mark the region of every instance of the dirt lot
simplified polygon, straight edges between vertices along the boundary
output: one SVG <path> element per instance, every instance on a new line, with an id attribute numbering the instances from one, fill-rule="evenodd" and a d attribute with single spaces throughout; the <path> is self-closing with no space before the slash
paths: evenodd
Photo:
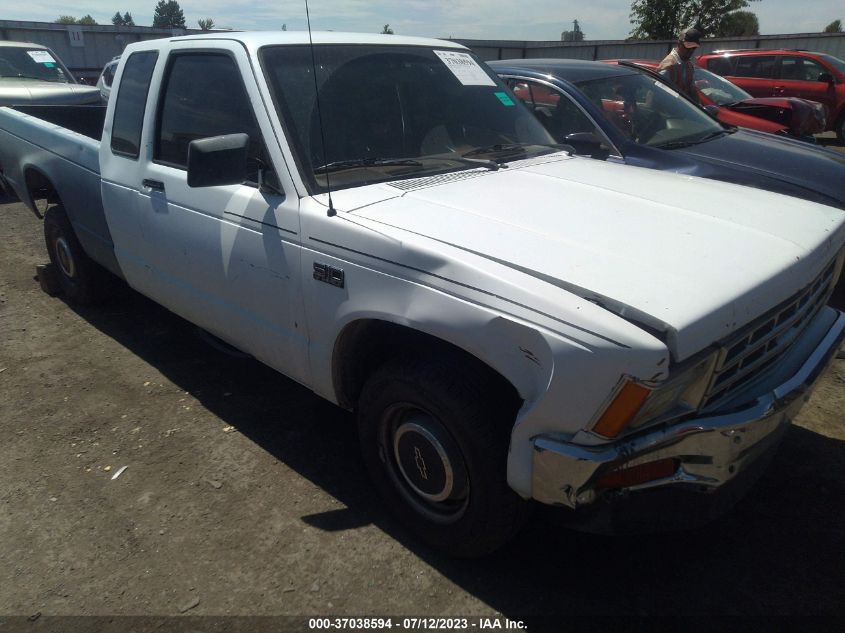
<path id="1" fill-rule="evenodd" d="M 106 306 L 82 310 L 43 293 L 34 279 L 35 265 L 47 261 L 39 220 L 8 198 L 0 206 L 0 434 L 0 614 L 271 615 L 485 615 L 570 617 L 604 615 L 842 615 L 845 603 L 845 359 L 833 362 L 766 475 L 730 515 L 704 529 L 667 535 L 614 538 L 576 533 L 558 527 L 551 512 L 541 510 L 516 542 L 486 561 L 456 561 L 442 558 L 409 541 L 377 501 L 359 460 L 353 418 L 255 361 L 229 357 L 206 343 L 192 326 L 124 287 Z"/>

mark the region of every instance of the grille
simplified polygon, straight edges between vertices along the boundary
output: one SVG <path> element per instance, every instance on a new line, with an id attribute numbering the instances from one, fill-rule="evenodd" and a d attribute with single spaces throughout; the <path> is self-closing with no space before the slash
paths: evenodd
<path id="1" fill-rule="evenodd" d="M 707 406 L 724 400 L 740 387 L 772 365 L 782 356 L 810 322 L 815 314 L 824 306 L 830 293 L 835 264 L 833 262 L 814 282 L 793 297 L 745 327 L 737 334 L 722 344 L 713 375 L 706 391 L 702 406 Z"/>

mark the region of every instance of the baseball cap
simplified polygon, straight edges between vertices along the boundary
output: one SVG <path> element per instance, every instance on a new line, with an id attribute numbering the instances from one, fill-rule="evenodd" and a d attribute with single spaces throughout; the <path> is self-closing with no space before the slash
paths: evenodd
<path id="1" fill-rule="evenodd" d="M 700 43 L 701 34 L 699 30 L 695 28 L 689 28 L 680 35 L 680 42 L 682 42 L 685 47 L 690 49 L 699 47 Z"/>

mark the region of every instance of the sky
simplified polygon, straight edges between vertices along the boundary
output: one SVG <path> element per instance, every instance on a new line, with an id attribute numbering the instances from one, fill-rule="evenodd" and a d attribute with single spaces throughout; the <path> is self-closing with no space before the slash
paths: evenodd
<path id="1" fill-rule="evenodd" d="M 587 39 L 625 39 L 630 30 L 630 0 L 437 0 L 309 0 L 312 28 L 318 30 L 380 32 L 384 24 L 389 24 L 396 34 L 477 39 L 559 40 L 561 31 L 572 29 L 572 20 L 577 19 Z M 216 26 L 242 30 L 278 30 L 285 24 L 289 30 L 306 29 L 304 0 L 179 0 L 188 28 L 197 28 L 197 19 L 212 18 Z M 0 13 L 0 20 L 53 21 L 60 15 L 82 16 L 89 13 L 101 24 L 110 24 L 115 11 L 131 13 L 137 25 L 149 27 L 157 0 L 4 0 Z M 841 0 L 760 0 L 749 7 L 759 16 L 761 34 L 818 32 L 835 19 L 845 20 L 845 2 Z"/>

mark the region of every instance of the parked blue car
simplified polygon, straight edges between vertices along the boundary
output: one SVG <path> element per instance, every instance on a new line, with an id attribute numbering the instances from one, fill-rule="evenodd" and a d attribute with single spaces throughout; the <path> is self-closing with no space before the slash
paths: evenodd
<path id="1" fill-rule="evenodd" d="M 632 66 L 564 59 L 506 60 L 487 63 L 508 83 L 516 96 L 528 106 L 557 141 L 572 146 L 577 153 L 643 167 L 676 172 L 759 188 L 845 209 L 845 154 L 781 136 L 723 125 L 698 106 L 674 90 L 660 77 L 649 71 Z"/>

